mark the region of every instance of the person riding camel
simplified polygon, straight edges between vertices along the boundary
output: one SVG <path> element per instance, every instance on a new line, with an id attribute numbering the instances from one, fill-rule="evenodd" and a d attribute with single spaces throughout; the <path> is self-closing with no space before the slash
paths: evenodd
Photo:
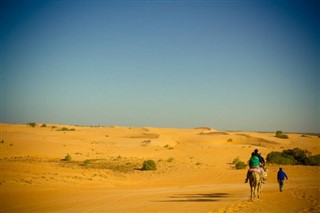
<path id="1" fill-rule="evenodd" d="M 254 155 L 258 157 L 261 165 L 263 168 L 265 165 L 265 160 L 264 159 L 258 151 L 258 149 L 255 149 L 254 151 Z"/>
<path id="2" fill-rule="evenodd" d="M 249 161 L 249 169 L 247 173 L 246 180 L 245 178 L 245 183 L 247 183 L 249 178 L 249 174 L 252 169 L 258 168 L 260 167 L 260 163 L 259 156 L 258 158 L 254 152 L 251 155 L 251 157 Z"/>
<path id="3" fill-rule="evenodd" d="M 259 158 L 260 164 L 261 169 L 262 167 L 261 175 L 262 173 L 262 181 L 264 184 L 265 179 L 266 181 L 267 175 L 267 169 L 265 161 L 261 154 L 257 151 L 259 150 L 257 149 L 254 150 L 255 155 Z"/>

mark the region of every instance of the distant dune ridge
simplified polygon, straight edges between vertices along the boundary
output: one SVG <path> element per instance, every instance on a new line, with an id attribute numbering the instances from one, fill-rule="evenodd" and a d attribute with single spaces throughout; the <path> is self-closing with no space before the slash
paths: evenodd
<path id="1" fill-rule="evenodd" d="M 320 138 L 316 135 L 304 135 L 296 133 L 288 133 L 288 139 L 277 138 L 274 133 L 219 131 L 205 126 L 192 129 L 142 127 L 100 126 L 91 127 L 57 124 L 15 125 L 1 123 L 0 127 L 1 135 L 0 142 L 1 154 L 0 158 L 1 168 L 1 212 L 149 212 L 218 212 L 239 213 L 262 212 L 266 213 L 281 212 L 320 212 L 319 195 L 319 179 L 320 171 L 318 167 L 304 166 L 268 165 L 268 179 L 262 190 L 261 199 L 254 202 L 249 202 L 250 194 L 249 185 L 244 183 L 246 170 L 236 170 L 231 162 L 236 158 L 246 162 L 254 149 L 258 149 L 264 156 L 273 151 L 280 151 L 297 147 L 308 150 L 313 154 L 320 154 Z M 279 192 L 276 176 L 279 166 L 283 167 L 289 178 L 285 183 L 283 192 Z M 156 162 L 156 171 L 141 171 L 142 163 L 149 160 Z M 69 160 L 64 160 L 66 156 L 70 156 Z"/>

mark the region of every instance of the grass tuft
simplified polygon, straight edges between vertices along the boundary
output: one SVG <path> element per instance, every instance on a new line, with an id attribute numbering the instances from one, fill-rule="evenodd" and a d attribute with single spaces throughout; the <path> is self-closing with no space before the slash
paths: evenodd
<path id="1" fill-rule="evenodd" d="M 69 155 L 71 154 L 67 154 L 64 159 L 64 161 L 71 161 L 72 159 L 73 158 Z"/>
<path id="2" fill-rule="evenodd" d="M 142 169 L 143 171 L 150 170 L 155 170 L 157 169 L 155 161 L 151 160 L 147 160 L 143 162 Z"/>

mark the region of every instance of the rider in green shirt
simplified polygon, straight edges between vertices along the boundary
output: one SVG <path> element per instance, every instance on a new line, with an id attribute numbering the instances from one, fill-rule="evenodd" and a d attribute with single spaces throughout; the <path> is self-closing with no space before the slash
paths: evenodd
<path id="1" fill-rule="evenodd" d="M 250 160 L 249 161 L 249 167 L 250 167 L 247 173 L 246 180 L 245 178 L 245 183 L 249 182 L 248 181 L 250 169 L 255 168 L 261 167 L 260 166 L 260 162 L 259 158 L 254 154 L 256 153 L 252 153 L 251 156 Z"/>

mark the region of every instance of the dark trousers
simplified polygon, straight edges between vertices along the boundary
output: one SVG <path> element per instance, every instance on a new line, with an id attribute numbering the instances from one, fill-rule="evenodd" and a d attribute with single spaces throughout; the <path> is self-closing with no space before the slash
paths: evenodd
<path id="1" fill-rule="evenodd" d="M 282 191 L 283 186 L 284 184 L 284 180 L 278 180 L 280 191 L 281 193 Z"/>

